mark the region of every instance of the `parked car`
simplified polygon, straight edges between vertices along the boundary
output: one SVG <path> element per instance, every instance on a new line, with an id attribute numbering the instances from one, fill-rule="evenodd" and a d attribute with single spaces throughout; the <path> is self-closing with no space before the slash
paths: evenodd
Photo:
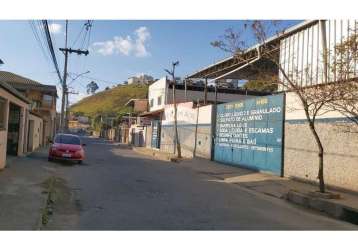
<path id="1" fill-rule="evenodd" d="M 48 160 L 51 161 L 56 159 L 76 161 L 80 164 L 81 164 L 85 157 L 85 154 L 83 146 L 86 144 L 82 144 L 79 136 L 70 134 L 57 134 L 53 142 L 50 147 L 49 151 Z"/>

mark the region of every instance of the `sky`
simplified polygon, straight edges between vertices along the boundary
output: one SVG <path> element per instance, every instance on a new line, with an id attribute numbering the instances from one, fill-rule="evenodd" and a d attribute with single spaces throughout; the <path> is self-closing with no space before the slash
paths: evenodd
<path id="1" fill-rule="evenodd" d="M 171 62 L 178 60 L 180 63 L 176 70 L 177 75 L 183 77 L 230 55 L 210 45 L 212 41 L 218 40 L 228 28 L 238 30 L 242 29 L 244 22 L 239 20 L 224 20 L 220 21 L 208 20 L 177 21 L 171 20 L 156 21 L 140 20 L 94 20 L 89 41 L 88 36 L 84 43 L 84 34 L 83 27 L 86 20 L 70 20 L 68 28 L 68 46 L 74 49 L 82 48 L 90 50 L 89 56 L 70 54 L 68 62 L 68 71 L 73 76 L 89 71 L 91 71 L 73 81 L 69 77 L 68 82 L 72 92 L 79 92 L 70 96 L 70 105 L 87 96 L 86 85 L 93 79 L 99 86 L 99 91 L 125 81 L 130 77 L 142 74 L 148 74 L 157 79 L 165 76 L 164 68 L 170 68 Z M 60 83 L 46 48 L 44 52 L 34 34 L 30 21 L 23 20 L 19 21 L 0 21 L 0 58 L 5 63 L 0 66 L 0 70 L 10 71 L 37 81 L 44 84 L 57 85 L 60 94 Z M 61 74 L 63 75 L 64 55 L 57 49 L 65 45 L 65 20 L 48 20 L 55 51 Z M 295 20 L 280 22 L 281 27 L 289 27 L 301 22 Z M 38 22 L 34 21 L 33 25 L 40 32 Z M 247 36 L 248 44 L 255 41 Z M 60 108 L 60 98 L 57 103 Z"/>

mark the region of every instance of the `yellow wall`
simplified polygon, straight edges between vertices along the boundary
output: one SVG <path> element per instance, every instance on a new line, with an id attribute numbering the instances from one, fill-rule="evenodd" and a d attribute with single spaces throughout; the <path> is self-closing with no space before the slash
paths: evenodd
<path id="1" fill-rule="evenodd" d="M 7 128 L 9 109 L 9 102 L 11 102 L 21 107 L 20 124 L 19 142 L 18 151 L 18 155 L 22 155 L 26 149 L 24 143 L 25 145 L 25 134 L 26 136 L 25 129 L 25 116 L 26 112 L 28 112 L 29 105 L 16 97 L 2 88 L 0 88 L 0 96 L 6 100 L 6 109 L 5 122 L 6 126 L 5 130 L 1 130 L 0 133 L 0 169 L 4 168 L 6 164 L 7 139 Z"/>

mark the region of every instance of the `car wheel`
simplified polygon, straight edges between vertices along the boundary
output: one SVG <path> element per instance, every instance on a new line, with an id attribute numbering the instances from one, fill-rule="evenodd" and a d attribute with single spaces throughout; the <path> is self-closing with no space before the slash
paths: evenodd
<path id="1" fill-rule="evenodd" d="M 80 160 L 79 159 L 78 164 L 82 164 L 82 160 Z"/>
<path id="2" fill-rule="evenodd" d="M 50 162 L 54 160 L 52 159 L 54 158 L 48 157 L 48 161 L 50 161 Z"/>

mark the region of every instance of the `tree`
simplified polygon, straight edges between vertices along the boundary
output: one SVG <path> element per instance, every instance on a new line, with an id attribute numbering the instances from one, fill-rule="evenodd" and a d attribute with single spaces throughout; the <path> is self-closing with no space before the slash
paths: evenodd
<path id="1" fill-rule="evenodd" d="M 259 91 L 268 92 L 272 92 L 277 91 L 277 84 L 270 82 L 265 81 L 249 80 L 243 86 L 244 89 Z"/>
<path id="2" fill-rule="evenodd" d="M 340 113 L 347 118 L 356 125 L 358 125 L 358 82 L 356 76 L 357 76 L 358 48 L 358 28 L 354 28 L 356 29 L 350 30 L 350 36 L 345 40 L 341 43 L 335 46 L 334 51 L 329 52 L 334 55 L 335 55 L 330 70 L 336 79 L 336 88 L 334 93 L 335 97 L 334 101 L 328 104 L 329 109 Z M 355 22 L 355 27 L 357 27 L 358 22 Z"/>
<path id="3" fill-rule="evenodd" d="M 231 29 L 225 31 L 225 35 L 218 40 L 211 43 L 214 47 L 219 48 L 227 52 L 231 52 L 237 61 L 247 62 L 248 60 L 246 53 L 248 47 L 245 41 L 247 34 L 251 35 L 259 46 L 257 50 L 257 57 L 271 62 L 277 67 L 282 79 L 275 79 L 281 90 L 295 93 L 301 104 L 310 130 L 316 143 L 318 150 L 318 160 L 319 158 L 318 169 L 319 189 L 323 194 L 325 192 L 324 171 L 324 148 L 316 127 L 316 121 L 317 117 L 331 111 L 328 108 L 331 104 L 348 100 L 344 95 L 337 95 L 336 91 L 338 87 L 337 84 L 328 84 L 327 80 L 328 70 L 324 70 L 324 83 L 311 86 L 305 86 L 301 84 L 302 75 L 313 78 L 314 76 L 309 74 L 308 70 L 304 69 L 300 71 L 296 70 L 292 72 L 286 72 L 279 60 L 280 43 L 267 43 L 268 34 L 281 34 L 285 30 L 280 30 L 278 21 L 260 21 L 254 20 L 245 23 L 243 30 L 236 32 Z M 328 51 L 324 51 L 322 55 L 324 64 L 324 68 L 327 68 L 327 57 Z M 262 73 L 263 81 L 267 81 Z M 323 21 L 319 21 L 321 26 Z M 255 65 L 250 65 L 250 67 L 255 67 Z"/>
<path id="4" fill-rule="evenodd" d="M 87 94 L 94 94 L 99 88 L 99 87 L 96 82 L 92 81 L 86 86 L 87 88 Z"/>
<path id="5" fill-rule="evenodd" d="M 172 63 L 172 70 L 169 70 L 165 69 L 165 70 L 172 78 L 172 89 L 173 97 L 174 115 L 174 140 L 176 144 L 177 150 L 177 157 L 179 158 L 183 157 L 181 155 L 181 146 L 178 134 L 177 121 L 177 111 L 176 96 L 175 92 L 176 88 L 175 67 L 179 65 L 179 61 Z"/>

